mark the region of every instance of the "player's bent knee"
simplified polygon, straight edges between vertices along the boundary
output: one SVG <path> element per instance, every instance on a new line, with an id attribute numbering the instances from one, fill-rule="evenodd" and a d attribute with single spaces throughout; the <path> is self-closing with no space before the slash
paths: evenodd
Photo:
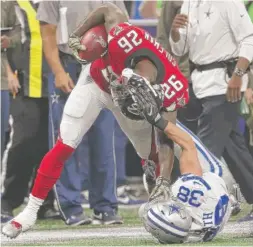
<path id="1" fill-rule="evenodd" d="M 75 90 L 69 97 L 65 105 L 63 113 L 73 118 L 81 118 L 89 111 L 91 102 L 92 102 L 91 94 L 88 89 L 86 90 L 80 86 L 79 88 L 73 89 Z"/>
<path id="2" fill-rule="evenodd" d="M 72 148 L 76 149 L 83 137 L 82 128 L 82 123 L 83 125 L 85 124 L 81 118 L 76 119 L 64 114 L 64 116 L 60 125 L 60 138 L 62 142 L 66 145 L 70 146 Z"/>

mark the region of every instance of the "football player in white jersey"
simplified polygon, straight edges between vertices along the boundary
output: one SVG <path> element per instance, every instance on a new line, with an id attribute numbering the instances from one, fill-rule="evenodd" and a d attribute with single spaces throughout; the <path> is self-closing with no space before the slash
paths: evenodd
<path id="1" fill-rule="evenodd" d="M 168 180 L 167 197 L 160 197 L 141 207 L 140 212 L 140 216 L 143 220 L 144 225 L 147 230 L 162 243 L 179 243 L 193 240 L 196 241 L 210 241 L 220 232 L 230 216 L 231 212 L 231 207 L 228 190 L 224 181 L 221 176 L 222 174 L 222 169 L 217 159 L 208 152 L 199 140 L 194 140 L 187 132 L 182 125 L 178 122 L 176 126 L 166 120 L 160 115 L 161 103 L 156 93 L 150 88 L 150 84 L 147 81 L 138 83 L 134 82 L 130 91 L 133 99 L 136 103 L 140 115 L 144 117 L 149 122 L 161 130 L 180 147 L 181 151 L 179 159 L 181 175 L 171 187 Z M 200 162 L 204 163 L 208 162 L 211 168 L 205 170 L 201 167 Z M 159 184 L 163 178 L 158 177 L 156 182 Z M 209 167 L 207 164 L 202 167 Z M 130 85 L 132 80 L 129 80 Z"/>
<path id="2" fill-rule="evenodd" d="M 213 155 L 201 141 L 196 135 L 179 121 L 176 121 L 176 126 L 188 134 L 189 134 L 194 143 L 197 150 L 197 155 L 203 172 L 211 172 L 223 178 L 227 187 L 230 197 L 233 211 L 234 211 L 233 215 L 234 215 L 240 212 L 240 204 L 237 199 L 241 199 L 239 194 L 239 198 L 236 197 L 235 192 L 235 188 L 236 183 L 231 174 L 225 162 L 223 162 Z M 175 141 L 174 146 L 175 157 L 180 160 L 182 149 Z M 155 162 L 149 161 L 150 163 L 146 165 L 153 166 L 148 168 L 152 170 L 153 181 L 156 179 Z M 149 194 L 148 182 L 146 179 L 146 175 L 144 172 L 143 177 L 144 187 Z"/>
<path id="3" fill-rule="evenodd" d="M 188 241 L 210 241 L 220 232 L 230 216 L 231 210 L 231 205 L 227 188 L 223 176 L 229 179 L 229 172 L 225 165 L 210 153 L 194 134 L 189 135 L 196 146 L 196 150 L 199 162 L 188 162 L 187 158 L 181 159 L 184 154 L 185 150 L 191 150 L 189 143 L 185 141 L 179 142 L 176 140 L 186 140 L 188 135 L 189 130 L 177 120 L 177 128 L 169 126 L 168 136 L 174 135 L 173 141 L 175 142 L 175 155 L 180 161 L 180 166 L 181 176 L 171 187 L 168 183 L 171 197 L 162 201 L 158 198 L 156 202 L 152 202 L 142 206 L 140 210 L 140 215 L 147 230 L 162 243 L 178 243 Z M 202 174 L 198 173 L 201 168 Z"/>
<path id="4" fill-rule="evenodd" d="M 242 200 L 242 195 L 240 190 L 237 184 L 228 168 L 228 166 L 225 161 L 226 160 L 221 160 L 214 156 L 208 149 L 194 133 L 181 123 L 177 120 L 176 122 L 176 126 L 178 127 L 189 134 L 194 142 L 197 149 L 198 158 L 200 162 L 203 172 L 210 172 L 214 173 L 219 176 L 224 180 L 228 190 L 230 197 L 231 204 L 232 210 L 231 214 L 233 215 L 237 215 L 241 210 L 240 203 Z M 174 147 L 175 156 L 179 159 L 181 155 L 182 150 L 180 146 L 176 143 L 175 144 L 175 149 Z"/>

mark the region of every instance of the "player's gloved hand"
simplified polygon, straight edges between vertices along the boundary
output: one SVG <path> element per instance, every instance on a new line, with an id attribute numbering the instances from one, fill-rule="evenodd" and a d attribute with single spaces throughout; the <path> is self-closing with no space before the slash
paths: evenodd
<path id="1" fill-rule="evenodd" d="M 122 73 L 123 81 L 128 84 L 128 89 L 131 95 L 133 100 L 136 104 L 140 115 L 142 116 L 151 124 L 162 130 L 164 130 L 167 125 L 168 121 L 163 118 L 160 113 L 163 104 L 164 92 L 161 86 L 157 84 L 153 86 L 150 83 L 150 82 L 143 77 L 139 75 L 134 73 L 131 69 L 124 69 Z"/>
<path id="2" fill-rule="evenodd" d="M 144 180 L 144 185 L 148 191 L 149 195 L 150 195 L 156 184 L 156 163 L 151 160 L 146 160 L 145 159 L 144 164 L 142 167 L 144 172 L 144 176 L 145 182 Z"/>
<path id="3" fill-rule="evenodd" d="M 151 194 L 149 198 L 149 202 L 158 201 L 165 201 L 169 200 L 171 196 L 170 195 L 170 180 L 159 176 L 156 181 L 156 185 L 154 189 L 153 189 Z"/>
<path id="4" fill-rule="evenodd" d="M 77 60 L 80 63 L 86 65 L 84 64 L 88 64 L 88 61 L 80 58 L 79 55 L 79 51 L 85 51 L 86 49 L 86 47 L 80 43 L 81 40 L 82 39 L 74 34 L 71 34 L 69 38 L 68 43 L 69 46 L 72 50 L 72 52 L 74 56 Z"/>

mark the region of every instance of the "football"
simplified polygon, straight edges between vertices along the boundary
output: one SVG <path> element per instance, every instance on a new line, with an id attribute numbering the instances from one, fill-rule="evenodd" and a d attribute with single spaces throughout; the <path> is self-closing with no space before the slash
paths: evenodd
<path id="1" fill-rule="evenodd" d="M 81 44 L 85 45 L 86 49 L 85 51 L 79 51 L 79 56 L 80 58 L 88 61 L 91 62 L 99 58 L 106 52 L 107 48 L 107 33 L 105 28 L 103 24 L 98 26 L 94 27 L 89 30 L 85 33 L 81 39 Z"/>

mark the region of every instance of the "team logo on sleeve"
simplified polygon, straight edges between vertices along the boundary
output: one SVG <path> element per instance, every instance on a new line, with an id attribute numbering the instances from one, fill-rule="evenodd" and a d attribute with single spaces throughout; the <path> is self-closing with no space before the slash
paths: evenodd
<path id="1" fill-rule="evenodd" d="M 184 96 L 185 95 L 181 96 L 180 98 L 177 98 L 177 104 L 181 107 L 185 106 L 186 104 L 186 100 Z"/>
<path id="2" fill-rule="evenodd" d="M 113 31 L 113 35 L 116 36 L 124 29 L 120 26 L 116 26 Z"/>
<path id="3" fill-rule="evenodd" d="M 166 107 L 166 111 L 171 112 L 176 110 L 176 104 L 174 101 L 170 106 Z"/>

